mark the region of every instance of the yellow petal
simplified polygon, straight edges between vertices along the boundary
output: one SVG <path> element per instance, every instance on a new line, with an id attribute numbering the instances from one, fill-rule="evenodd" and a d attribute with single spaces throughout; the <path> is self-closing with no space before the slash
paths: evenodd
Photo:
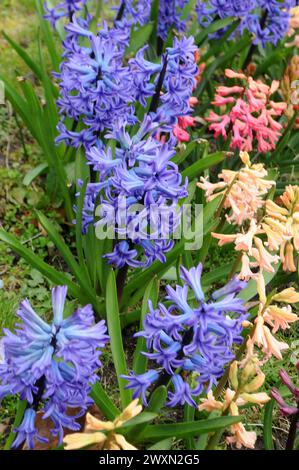
<path id="1" fill-rule="evenodd" d="M 260 372 L 257 376 L 246 385 L 243 388 L 244 392 L 253 392 L 257 390 L 264 384 L 265 378 L 265 374 L 261 373 Z"/>
<path id="2" fill-rule="evenodd" d="M 136 450 L 138 449 L 126 441 L 125 437 L 124 436 L 119 434 L 116 434 L 114 435 L 116 443 L 122 448 L 120 449 L 127 450 Z"/>
<path id="3" fill-rule="evenodd" d="M 93 416 L 89 413 L 87 413 L 86 418 L 86 423 L 85 430 L 89 432 L 92 431 L 110 431 L 114 429 L 115 427 L 114 423 L 113 423 L 109 421 L 103 421 L 99 420 Z"/>
<path id="4" fill-rule="evenodd" d="M 131 402 L 119 416 L 115 419 L 114 423 L 115 427 L 120 427 L 125 422 L 133 418 L 139 414 L 140 414 L 142 410 L 142 406 L 138 404 L 140 403 L 138 398 Z"/>
<path id="5" fill-rule="evenodd" d="M 257 282 L 257 291 L 259 295 L 260 301 L 264 304 L 265 304 L 267 300 L 266 293 L 265 284 L 265 280 L 262 272 L 260 271 Z"/>
<path id="6" fill-rule="evenodd" d="M 94 432 L 96 433 L 76 433 L 68 435 L 64 437 L 63 441 L 65 445 L 65 450 L 74 450 L 79 449 L 95 444 L 104 444 L 106 438 L 105 434 L 98 432 Z"/>
<path id="7" fill-rule="evenodd" d="M 251 162 L 250 163 L 250 158 L 248 152 L 245 152 L 241 151 L 240 154 L 240 158 L 244 164 L 249 166 Z"/>
<path id="8" fill-rule="evenodd" d="M 299 294 L 293 287 L 286 289 L 279 293 L 273 296 L 272 299 L 274 301 L 286 303 L 298 303 L 299 301 Z"/>
<path id="9" fill-rule="evenodd" d="M 267 403 L 271 399 L 266 393 L 262 392 L 253 394 L 246 393 L 242 393 L 240 396 L 245 402 L 250 403 L 263 404 Z"/>

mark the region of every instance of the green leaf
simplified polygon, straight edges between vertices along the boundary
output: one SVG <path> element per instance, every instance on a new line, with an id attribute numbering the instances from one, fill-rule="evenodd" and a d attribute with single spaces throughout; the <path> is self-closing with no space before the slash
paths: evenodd
<path id="1" fill-rule="evenodd" d="M 40 67 L 29 55 L 20 45 L 15 42 L 4 32 L 3 31 L 3 35 L 6 40 L 22 59 L 37 77 L 41 80 L 42 76 L 42 72 Z"/>
<path id="2" fill-rule="evenodd" d="M 69 220 L 73 220 L 73 213 L 72 204 L 67 184 L 67 178 L 63 164 L 54 142 L 55 124 L 58 119 L 54 99 L 51 89 L 51 82 L 48 76 L 46 78 L 43 70 L 44 78 L 43 83 L 45 87 L 45 94 L 47 102 L 46 106 L 42 107 L 36 92 L 32 84 L 28 81 L 24 81 L 20 83 L 25 99 L 20 94 L 16 92 L 15 87 L 4 77 L 0 76 L 5 85 L 6 96 L 12 105 L 14 109 L 20 116 L 26 126 L 32 135 L 38 142 L 41 147 L 49 165 L 55 171 L 62 195 L 64 200 L 66 213 Z"/>
<path id="3" fill-rule="evenodd" d="M 21 424 L 27 405 L 27 401 L 25 400 L 19 400 L 18 403 L 17 410 L 14 422 L 12 426 L 12 430 L 9 435 L 5 444 L 4 449 L 5 450 L 10 450 L 14 440 L 15 440 L 16 436 L 16 434 L 12 431 Z"/>
<path id="4" fill-rule="evenodd" d="M 161 411 L 160 410 L 164 405 L 166 401 L 167 397 L 167 389 L 165 386 L 161 386 L 156 389 L 152 395 L 147 408 L 150 411 L 157 412 Z"/>
<path id="5" fill-rule="evenodd" d="M 171 424 L 151 425 L 143 432 L 141 436 L 138 436 L 138 440 L 146 441 L 149 440 L 159 440 L 170 437 L 183 438 L 217 431 L 218 430 L 226 428 L 241 421 L 243 417 L 239 416 L 231 416 L 227 417 L 222 417 L 209 420 L 208 419 L 204 420 Z"/>
<path id="6" fill-rule="evenodd" d="M 40 257 L 36 255 L 29 249 L 24 246 L 12 235 L 6 232 L 2 229 L 0 229 L 0 239 L 13 249 L 16 253 L 26 260 L 32 267 L 37 269 L 41 273 L 52 282 L 57 285 L 67 285 L 69 292 L 72 297 L 77 298 L 84 304 L 88 301 L 85 294 L 80 289 L 80 288 L 65 275 L 43 261 Z"/>
<path id="7" fill-rule="evenodd" d="M 62 42 L 63 41 L 65 37 L 66 33 L 66 30 L 65 32 L 63 21 L 58 20 L 56 24 L 56 31 L 59 35 Z M 56 8 L 56 2 L 51 0 L 47 0 L 47 4 L 49 8 Z M 96 15 L 95 20 L 96 22 L 99 17 L 101 15 Z M 101 5 L 101 0 L 97 1 L 98 5 Z"/>
<path id="8" fill-rule="evenodd" d="M 195 449 L 198 450 L 205 450 L 209 439 L 209 433 L 205 433 L 207 434 L 201 434 L 196 441 L 195 445 Z M 217 417 L 219 417 L 219 410 L 215 410 L 210 413 L 209 414 L 207 419 L 211 420 Z"/>
<path id="9" fill-rule="evenodd" d="M 290 120 L 279 141 L 276 145 L 275 151 L 272 154 L 271 159 L 278 161 L 280 160 L 284 150 L 288 143 L 290 138 L 291 132 L 294 127 L 294 124 L 298 116 L 298 112 L 295 112 L 291 120 Z"/>
<path id="10" fill-rule="evenodd" d="M 202 278 L 202 287 L 205 288 L 209 287 L 217 282 L 218 282 L 224 278 L 227 278 L 231 271 L 234 263 L 232 261 L 232 263 L 225 265 L 215 269 L 212 271 L 203 275 Z"/>
<path id="11" fill-rule="evenodd" d="M 184 421 L 189 422 L 187 421 L 191 422 L 195 420 L 195 408 L 187 404 L 185 404 L 184 409 Z M 186 446 L 187 450 L 193 450 L 195 449 L 195 445 L 193 437 L 190 437 L 186 439 Z"/>
<path id="12" fill-rule="evenodd" d="M 108 328 L 110 339 L 112 354 L 118 381 L 122 405 L 124 409 L 132 400 L 130 390 L 126 390 L 124 386 L 128 383 L 119 375 L 128 375 L 126 362 L 122 339 L 117 293 L 115 274 L 113 270 L 111 270 L 108 277 L 106 292 L 106 309 Z"/>
<path id="13" fill-rule="evenodd" d="M 171 438 L 167 438 L 169 439 L 165 439 L 156 443 L 147 449 L 148 450 L 154 451 L 163 450 L 170 450 L 172 446 L 173 442 L 173 439 Z"/>
<path id="14" fill-rule="evenodd" d="M 85 292 L 96 311 L 100 314 L 99 306 L 95 291 L 92 288 L 88 282 L 85 271 L 81 269 L 80 265 L 78 264 L 70 250 L 56 229 L 47 217 L 43 215 L 40 211 L 36 211 L 37 216 L 40 223 L 47 233 L 63 257 L 67 264 L 70 269 Z"/>
<path id="15" fill-rule="evenodd" d="M 5 85 L 5 93 L 6 97 L 9 101 L 14 109 L 22 119 L 28 129 L 35 139 L 36 138 L 38 140 L 36 133 L 35 128 L 32 122 L 32 115 L 29 107 L 25 99 L 15 90 L 15 86 L 10 83 L 4 76 L 0 75 L 0 79 Z"/>
<path id="16" fill-rule="evenodd" d="M 86 178 L 80 190 L 80 195 L 77 201 L 76 224 L 76 246 L 79 264 L 83 272 L 90 283 L 90 278 L 85 259 L 84 255 L 82 239 L 82 220 L 84 200 L 87 186 L 88 182 L 88 178 Z"/>
<path id="17" fill-rule="evenodd" d="M 264 423 L 263 432 L 264 444 L 265 450 L 274 450 L 274 446 L 272 433 L 272 429 L 273 411 L 275 403 L 274 399 L 273 399 L 267 403 L 264 408 L 264 418 L 263 425 Z"/>
<path id="18" fill-rule="evenodd" d="M 188 143 L 185 150 L 175 155 L 172 160 L 174 163 L 178 165 L 184 162 L 189 155 L 194 151 L 197 145 L 199 145 L 199 141 L 195 140 Z"/>
<path id="19" fill-rule="evenodd" d="M 155 309 L 158 300 L 159 290 L 159 283 L 157 277 L 156 279 L 152 279 L 146 289 L 143 299 L 141 312 L 140 325 L 140 332 L 143 328 L 143 325 L 145 317 L 149 310 L 148 301 L 151 300 Z M 146 341 L 144 337 L 139 337 L 137 341 L 136 347 L 133 360 L 133 369 L 135 373 L 139 375 L 144 373 L 146 371 L 147 359 L 142 353 L 142 351 L 146 351 Z"/>
<path id="20" fill-rule="evenodd" d="M 167 397 L 167 388 L 164 386 L 159 386 L 153 393 L 149 402 L 147 409 L 147 411 L 156 414 L 154 415 L 158 415 L 161 409 L 164 405 L 166 401 Z M 140 424 L 131 430 L 129 436 L 128 434 L 128 439 L 133 441 L 137 438 L 135 437 L 138 436 L 144 432 L 148 425 L 148 421 L 147 423 Z"/>
<path id="21" fill-rule="evenodd" d="M 51 59 L 54 70 L 57 72 L 59 71 L 59 67 L 61 60 L 61 58 L 57 52 L 54 39 L 54 35 L 48 22 L 44 20 L 43 15 L 44 15 L 43 0 L 36 0 L 36 8 L 40 23 L 40 25 Z"/>
<path id="22" fill-rule="evenodd" d="M 105 415 L 108 420 L 114 420 L 120 413 L 120 412 L 106 393 L 102 386 L 100 382 L 97 382 L 92 388 L 90 395 L 101 412 Z"/>
<path id="23" fill-rule="evenodd" d="M 121 325 L 122 329 L 126 328 L 131 325 L 136 323 L 140 322 L 141 310 L 142 309 L 136 309 L 135 311 L 124 314 L 121 314 L 120 317 Z"/>
<path id="24" fill-rule="evenodd" d="M 209 26 L 205 28 L 197 35 L 196 40 L 196 44 L 199 45 L 209 36 L 207 35 L 217 32 L 217 31 L 226 27 L 234 21 L 234 18 L 230 17 L 222 19 L 220 19 L 216 21 L 213 21 Z"/>
<path id="25" fill-rule="evenodd" d="M 132 31 L 131 33 L 130 44 L 126 51 L 126 54 L 134 54 L 140 49 L 148 42 L 153 30 L 154 24 L 153 22 L 150 22 L 145 25 L 139 28 Z"/>
<path id="26" fill-rule="evenodd" d="M 124 423 L 118 430 L 120 433 L 126 433 L 131 432 L 132 425 L 133 427 L 138 426 L 143 424 L 147 424 L 148 422 L 152 421 L 158 416 L 157 413 L 150 412 L 146 411 L 146 412 L 141 413 L 130 420 Z"/>
<path id="27" fill-rule="evenodd" d="M 251 279 L 248 283 L 247 287 L 238 294 L 238 296 L 247 302 L 251 299 L 257 294 L 256 281 L 252 280 Z M 265 285 L 267 286 L 272 280 L 276 275 L 278 271 L 281 264 L 282 263 L 279 263 L 274 266 L 275 272 L 273 273 L 266 272 L 264 273 Z"/>
<path id="28" fill-rule="evenodd" d="M 228 62 L 232 67 L 232 60 L 236 55 L 238 53 L 245 47 L 251 43 L 251 38 L 246 36 L 242 38 L 234 44 L 233 43 L 226 53 L 222 54 L 212 62 L 210 66 L 206 68 L 203 75 L 200 83 L 196 91 L 197 96 L 200 96 L 205 89 L 208 83 L 210 82 L 213 75 L 218 68 L 224 67 Z M 222 48 L 222 42 L 221 45 Z"/>
<path id="29" fill-rule="evenodd" d="M 40 164 L 34 168 L 31 169 L 25 176 L 23 180 L 23 184 L 26 186 L 29 186 L 35 178 L 44 172 L 49 167 L 48 163 L 45 162 Z"/>
<path id="30" fill-rule="evenodd" d="M 197 161 L 182 172 L 182 177 L 185 178 L 187 177 L 190 180 L 196 177 L 205 170 L 214 166 L 218 164 L 224 160 L 227 156 L 229 152 L 224 152 L 220 151 L 222 152 L 217 152 L 208 156 L 207 157 Z"/>

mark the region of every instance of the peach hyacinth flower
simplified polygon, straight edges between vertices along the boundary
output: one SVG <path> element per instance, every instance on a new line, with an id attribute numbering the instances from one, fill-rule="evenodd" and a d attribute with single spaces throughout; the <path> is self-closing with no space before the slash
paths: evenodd
<path id="1" fill-rule="evenodd" d="M 265 379 L 265 375 L 260 371 L 258 359 L 253 350 L 253 345 L 250 341 L 247 343 L 248 349 L 248 355 L 242 363 L 233 362 L 230 368 L 230 381 L 234 386 L 235 391 L 228 390 L 225 394 L 225 406 L 228 410 L 231 416 L 239 416 L 239 407 L 246 405 L 247 403 L 251 403 L 262 406 L 268 402 L 270 398 L 266 393 L 257 391 L 264 383 Z M 229 428 L 232 435 L 226 438 L 227 444 L 235 444 L 239 450 L 242 446 L 250 449 L 254 449 L 257 436 L 255 432 L 246 430 L 242 422 L 234 424 Z"/>
<path id="2" fill-rule="evenodd" d="M 293 323 L 299 320 L 299 318 L 292 310 L 291 304 L 295 304 L 299 302 L 299 293 L 292 287 L 286 289 L 279 293 L 275 295 L 271 298 L 271 303 L 266 309 L 263 315 L 266 322 L 273 328 L 271 332 L 276 333 L 280 329 L 284 330 L 290 328 L 290 323 Z M 275 302 L 289 304 L 283 307 L 281 307 L 272 304 Z"/>
<path id="3" fill-rule="evenodd" d="M 291 37 L 295 35 L 294 40 L 286 44 L 287 47 L 291 47 L 296 46 L 294 47 L 299 47 L 299 34 L 296 34 L 296 30 L 298 30 L 299 28 L 299 6 L 295 6 L 297 7 L 292 8 L 290 12 L 291 16 L 289 25 L 289 29 L 288 36 Z"/>
<path id="4" fill-rule="evenodd" d="M 265 380 L 265 375 L 259 369 L 259 363 L 256 357 L 253 353 L 253 348 L 249 348 L 251 353 L 248 355 L 244 365 L 235 361 L 231 364 L 230 368 L 229 379 L 230 383 L 234 389 L 228 388 L 225 391 L 224 396 L 222 401 L 215 399 L 212 391 L 208 392 L 207 398 L 201 399 L 201 403 L 198 407 L 199 411 L 221 411 L 221 415 L 239 416 L 239 408 L 249 403 L 253 403 L 261 406 L 268 402 L 270 398 L 265 392 L 256 392 L 263 384 Z M 247 431 L 242 423 L 236 423 L 230 427 L 230 433 L 233 435 L 226 438 L 227 444 L 235 444 L 237 448 L 245 447 L 253 450 L 256 440 L 256 433 Z M 241 367 L 239 370 L 239 364 Z"/>
<path id="5" fill-rule="evenodd" d="M 260 305 L 258 315 L 255 321 L 254 333 L 252 337 L 252 342 L 260 346 L 267 357 L 271 357 L 273 355 L 278 359 L 282 359 L 282 351 L 288 349 L 288 344 L 277 340 L 273 335 L 280 329 L 284 330 L 289 328 L 289 324 L 298 321 L 299 317 L 293 313 L 290 304 L 284 307 L 280 307 L 273 304 L 273 302 L 290 303 L 298 303 L 299 294 L 292 288 L 286 289 L 280 293 L 275 295 L 268 300 L 266 294 L 265 282 L 262 273 L 260 273 L 257 283 L 257 289 L 260 300 Z M 272 327 L 272 333 L 269 328 L 265 323 Z"/>
<path id="6" fill-rule="evenodd" d="M 142 406 L 138 404 L 140 400 L 136 399 L 112 422 L 110 421 L 102 421 L 87 413 L 86 418 L 85 433 L 76 433 L 65 436 L 63 441 L 65 446 L 65 450 L 74 450 L 83 448 L 89 446 L 94 446 L 100 450 L 138 450 L 133 446 L 127 442 L 124 436 L 116 432 L 123 424 L 141 413 L 142 409 Z"/>
<path id="7" fill-rule="evenodd" d="M 299 101 L 299 91 L 298 87 L 299 75 L 299 56 L 295 54 L 291 59 L 289 64 L 285 71 L 280 90 L 285 102 L 287 103 L 287 107 L 284 113 L 289 122 L 293 118 L 294 114 L 298 109 Z M 299 119 L 297 116 L 295 124 L 295 128 L 299 129 Z M 299 33 L 298 35 L 298 47 L 299 45 Z M 299 20 L 299 14 L 298 16 L 298 22 Z"/>
<path id="8" fill-rule="evenodd" d="M 280 258 L 283 264 L 283 268 L 285 271 L 296 272 L 295 255 L 299 250 L 299 187 L 290 185 L 286 187 L 285 191 L 279 199 L 279 205 L 269 200 L 266 201 L 266 214 L 262 227 L 268 238 L 267 243 L 270 249 L 280 250 Z"/>
<path id="9" fill-rule="evenodd" d="M 241 449 L 243 447 L 242 446 L 250 449 L 254 449 L 257 437 L 256 433 L 253 431 L 247 431 L 242 423 L 237 423 L 233 425 L 232 425 L 230 429 L 230 432 L 234 435 L 226 437 L 226 442 L 229 444 L 235 444 L 237 449 Z"/>
<path id="10" fill-rule="evenodd" d="M 261 271 L 275 273 L 274 265 L 281 261 L 283 270 L 293 272 L 297 270 L 297 263 L 299 247 L 299 187 L 290 185 L 286 187 L 285 191 L 276 202 L 269 199 L 265 200 L 264 197 L 276 183 L 266 179 L 268 175 L 262 164 L 251 165 L 248 153 L 241 151 L 240 156 L 245 166 L 238 172 L 223 170 L 219 176 L 220 181 L 213 183 L 202 177 L 198 185 L 205 192 L 207 201 L 211 201 L 220 195 L 222 196 L 221 208 L 230 209 L 230 213 L 226 215 L 227 221 L 232 224 L 242 226 L 238 233 L 228 234 L 212 233 L 213 237 L 217 239 L 219 247 L 233 242 L 235 246 L 235 250 L 240 252 L 241 262 L 240 279 L 248 280 L 257 278 L 258 273 L 254 267 Z M 266 239 L 259 237 L 266 234 Z M 246 221 L 250 221 L 249 227 Z M 263 214 L 260 209 L 264 210 Z"/>
<path id="11" fill-rule="evenodd" d="M 239 172 L 224 169 L 219 175 L 219 182 L 214 184 L 209 182 L 206 178 L 202 177 L 198 185 L 201 189 L 205 191 L 207 200 L 210 201 L 221 195 L 225 198 L 223 208 L 231 208 L 231 215 L 227 216 L 228 223 L 233 223 L 241 226 L 245 220 L 251 220 L 256 217 L 257 212 L 264 204 L 263 198 L 269 191 L 274 184 L 275 186 L 275 181 L 267 180 L 268 173 L 263 164 L 251 164 L 248 153 L 246 152 L 241 152 L 240 157 L 244 165 Z"/>
<path id="12" fill-rule="evenodd" d="M 265 322 L 263 316 L 258 316 L 255 321 L 255 330 L 252 339 L 258 346 L 262 347 L 263 352 L 267 357 L 271 357 L 273 355 L 278 359 L 282 360 L 282 355 L 281 351 L 288 349 L 289 347 L 287 343 L 278 341 L 272 334 L 269 328 L 264 324 Z"/>

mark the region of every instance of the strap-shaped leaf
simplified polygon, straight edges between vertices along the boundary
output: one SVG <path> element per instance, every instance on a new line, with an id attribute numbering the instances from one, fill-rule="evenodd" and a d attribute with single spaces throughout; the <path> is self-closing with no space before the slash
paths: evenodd
<path id="1" fill-rule="evenodd" d="M 48 163 L 44 162 L 31 169 L 25 176 L 23 180 L 23 184 L 26 186 L 29 186 L 35 178 L 36 178 L 41 174 L 47 169 L 49 168 L 49 167 Z"/>
<path id="2" fill-rule="evenodd" d="M 108 420 L 114 420 L 120 413 L 120 412 L 106 393 L 103 387 L 100 382 L 97 382 L 92 388 L 90 395 L 101 412 L 105 415 Z"/>
<path id="3" fill-rule="evenodd" d="M 159 386 L 154 392 L 148 404 L 147 411 L 155 414 L 156 415 L 158 414 L 165 403 L 167 398 L 167 388 L 164 386 Z M 135 441 L 137 436 L 141 435 L 145 430 L 150 422 L 146 422 L 138 425 L 131 430 L 128 436 L 129 441 Z"/>
<path id="4" fill-rule="evenodd" d="M 168 438 L 160 441 L 149 447 L 148 448 L 147 450 L 155 451 L 162 450 L 170 450 L 172 446 L 173 442 L 173 440 L 172 438 Z"/>
<path id="5" fill-rule="evenodd" d="M 230 17 L 222 19 L 221 19 L 214 21 L 208 26 L 201 31 L 196 38 L 196 44 L 200 45 L 208 36 L 210 34 L 217 32 L 217 31 L 225 28 L 229 25 L 234 21 L 234 18 Z"/>
<path id="6" fill-rule="evenodd" d="M 59 67 L 61 60 L 55 46 L 54 35 L 48 22 L 44 20 L 43 16 L 44 14 L 43 4 L 43 0 L 36 0 L 36 8 L 40 22 L 40 25 L 51 59 L 54 70 L 58 72 L 59 71 Z"/>
<path id="7" fill-rule="evenodd" d="M 41 69 L 38 63 L 35 62 L 29 55 L 24 48 L 23 48 L 18 44 L 4 32 L 2 32 L 3 35 L 6 40 L 10 45 L 17 53 L 21 58 L 37 77 L 41 80 L 42 74 Z"/>
<path id="8" fill-rule="evenodd" d="M 190 180 L 196 177 L 205 170 L 214 166 L 218 164 L 224 160 L 227 156 L 229 152 L 224 152 L 220 151 L 213 154 L 208 155 L 207 157 L 199 160 L 192 165 L 190 166 L 182 172 L 182 177 L 185 178 L 187 177 Z"/>
<path id="9" fill-rule="evenodd" d="M 187 404 L 185 404 L 184 409 L 184 419 L 187 423 L 188 421 L 190 422 L 194 421 L 195 417 L 195 408 Z M 185 443 L 186 441 L 186 446 L 187 450 L 193 450 L 195 449 L 195 445 L 194 438 L 192 437 L 187 437 Z"/>
<path id="10" fill-rule="evenodd" d="M 238 294 L 238 297 L 242 298 L 243 300 L 248 301 L 253 298 L 256 294 L 256 282 L 252 280 L 251 279 L 248 283 L 247 287 Z M 274 266 L 274 272 L 272 273 L 265 272 L 264 275 L 265 283 L 266 287 L 276 275 L 278 271 L 281 264 L 282 263 L 279 263 Z"/>
<path id="11" fill-rule="evenodd" d="M 119 375 L 128 375 L 126 362 L 122 338 L 117 294 L 115 274 L 113 270 L 111 270 L 108 277 L 106 293 L 106 313 L 111 346 L 112 354 L 118 382 L 122 405 L 124 409 L 131 401 L 131 391 L 125 389 L 126 381 Z"/>
<path id="12" fill-rule="evenodd" d="M 157 413 L 156 413 L 145 411 L 128 421 L 124 423 L 118 431 L 125 434 L 130 433 L 134 434 L 134 432 L 132 429 L 133 425 L 135 429 L 135 427 L 146 424 L 151 421 L 152 421 L 158 416 Z"/>
<path id="13" fill-rule="evenodd" d="M 72 272 L 90 300 L 90 301 L 96 310 L 98 314 L 100 314 L 99 305 L 96 295 L 94 291 L 88 282 L 85 271 L 79 265 L 68 247 L 56 229 L 47 217 L 40 212 L 36 211 L 39 222 L 46 231 L 53 242 L 63 257 Z"/>
<path id="14" fill-rule="evenodd" d="M 152 33 L 154 24 L 153 22 L 150 22 L 145 25 L 131 32 L 130 43 L 126 51 L 126 54 L 134 54 L 145 45 L 148 41 Z"/>
<path id="15" fill-rule="evenodd" d="M 264 425 L 263 430 L 264 446 L 266 450 L 274 450 L 274 446 L 272 432 L 272 427 L 273 413 L 275 402 L 273 399 L 267 403 L 264 408 L 264 419 L 263 423 Z"/>
<path id="16" fill-rule="evenodd" d="M 82 239 L 82 220 L 84 200 L 86 189 L 88 182 L 87 177 L 84 181 L 80 191 L 80 194 L 77 200 L 76 223 L 76 247 L 78 258 L 79 264 L 82 270 L 85 274 L 86 278 L 90 285 L 90 278 L 85 259 L 84 255 Z"/>
<path id="17" fill-rule="evenodd" d="M 137 438 L 143 441 L 152 440 L 161 440 L 169 437 L 184 438 L 201 434 L 213 432 L 227 427 L 242 421 L 242 416 L 230 416 L 228 417 L 222 417 L 209 420 L 208 419 L 199 421 L 178 423 L 172 424 L 151 425 L 146 428 L 146 430 Z"/>
<path id="18" fill-rule="evenodd" d="M 27 401 L 25 400 L 21 400 L 19 399 L 15 418 L 14 422 L 12 426 L 12 429 L 6 441 L 4 448 L 4 450 L 10 450 L 14 440 L 15 440 L 16 436 L 16 434 L 12 431 L 21 424 L 27 405 Z"/>

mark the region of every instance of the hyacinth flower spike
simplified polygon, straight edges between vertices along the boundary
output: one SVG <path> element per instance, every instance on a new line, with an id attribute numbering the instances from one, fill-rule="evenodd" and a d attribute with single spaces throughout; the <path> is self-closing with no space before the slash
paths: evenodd
<path id="1" fill-rule="evenodd" d="M 102 366 L 99 358 L 102 349 L 108 341 L 107 330 L 104 320 L 95 325 L 94 314 L 91 305 L 79 308 L 66 319 L 63 315 L 67 292 L 67 286 L 59 286 L 52 289 L 53 322 L 49 325 L 34 311 L 28 300 L 22 301 L 16 315 L 22 321 L 16 324 L 16 328 L 14 334 L 5 328 L 2 342 L 3 350 L 3 359 L 0 365 L 0 401 L 4 396 L 19 394 L 21 399 L 27 401 L 27 407 L 22 422 L 14 431 L 17 435 L 12 447 L 17 448 L 25 442 L 30 449 L 34 448 L 35 441 L 46 442 L 45 438 L 39 435 L 36 425 L 36 416 L 37 412 L 41 413 L 42 419 L 50 418 L 53 424 L 51 434 L 58 437 L 61 444 L 65 428 L 77 431 L 80 427 L 76 419 L 84 414 L 92 402 L 89 396 L 92 384 L 98 379 L 97 370 Z M 69 410 L 76 408 L 76 413 L 69 415 Z"/>
<path id="2" fill-rule="evenodd" d="M 163 304 L 159 304 L 157 310 L 149 303 L 150 312 L 144 319 L 144 330 L 134 336 L 146 338 L 147 351 L 143 353 L 158 366 L 139 376 L 134 373 L 124 377 L 128 382 L 127 388 L 132 389 L 134 398 L 142 397 L 143 403 L 147 405 L 147 390 L 153 391 L 158 385 L 170 383 L 170 388 L 168 396 L 168 406 L 173 407 L 177 405 L 187 403 L 192 406 L 196 406 L 195 398 L 205 390 L 210 390 L 212 386 L 217 384 L 218 380 L 222 375 L 226 365 L 234 358 L 233 345 L 242 343 L 242 336 L 243 322 L 248 316 L 242 300 L 236 296 L 245 287 L 247 283 L 234 278 L 223 288 L 213 293 L 208 301 L 201 286 L 202 264 L 195 268 L 187 269 L 182 266 L 180 271 L 183 286 L 178 285 L 175 289 L 170 286 L 166 287 L 167 295 L 166 300 L 171 304 L 167 307 Z M 196 304 L 190 302 L 189 296 L 192 292 L 196 300 Z"/>

